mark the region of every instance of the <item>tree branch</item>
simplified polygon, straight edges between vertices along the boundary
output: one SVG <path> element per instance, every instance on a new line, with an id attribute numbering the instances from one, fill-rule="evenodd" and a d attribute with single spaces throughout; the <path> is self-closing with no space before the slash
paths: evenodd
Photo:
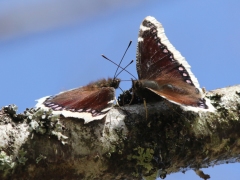
<path id="1" fill-rule="evenodd" d="M 45 112 L 41 110 L 29 109 L 22 114 L 16 114 L 16 107 L 12 106 L 4 107 L 0 112 L 0 148 L 1 146 L 0 159 L 1 179 L 19 179 L 20 176 L 23 179 L 86 179 L 140 179 L 144 177 L 147 179 L 155 179 L 157 175 L 163 177 L 173 172 L 184 171 L 191 169 L 201 172 L 197 169 L 218 164 L 234 162 L 238 160 L 240 152 L 239 148 L 240 144 L 240 124 L 239 120 L 240 108 L 240 85 L 211 91 L 208 95 L 217 109 L 217 113 L 202 113 L 198 114 L 183 111 L 176 105 L 170 103 L 165 100 L 158 103 L 151 104 L 147 104 L 148 112 L 148 119 L 146 119 L 146 110 L 143 104 L 120 107 L 112 109 L 105 119 L 84 124 L 82 120 L 71 118 L 67 118 L 51 115 L 51 112 Z"/>

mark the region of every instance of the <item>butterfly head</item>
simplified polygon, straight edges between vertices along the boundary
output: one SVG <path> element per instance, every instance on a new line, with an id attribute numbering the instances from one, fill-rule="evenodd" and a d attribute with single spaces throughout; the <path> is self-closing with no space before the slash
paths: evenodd
<path id="1" fill-rule="evenodd" d="M 142 85 L 140 81 L 138 80 L 133 80 L 132 78 L 132 88 L 135 89 L 140 89 L 138 88 L 142 87 Z"/>
<path id="2" fill-rule="evenodd" d="M 109 82 L 109 87 L 112 87 L 116 89 L 118 88 L 121 80 L 117 78 L 113 78 L 115 79 L 111 79 Z"/>

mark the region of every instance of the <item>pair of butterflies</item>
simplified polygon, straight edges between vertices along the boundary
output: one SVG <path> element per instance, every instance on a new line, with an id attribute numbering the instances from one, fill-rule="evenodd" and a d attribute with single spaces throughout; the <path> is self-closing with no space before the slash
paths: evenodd
<path id="1" fill-rule="evenodd" d="M 153 17 L 148 16 L 143 21 L 140 26 L 137 51 L 137 71 L 139 80 L 133 80 L 133 92 L 139 96 L 147 100 L 151 98 L 151 93 L 154 93 L 159 96 L 164 98 L 173 103 L 180 105 L 184 110 L 197 112 L 200 111 L 215 111 L 209 100 L 205 98 L 197 80 L 190 70 L 190 66 L 185 59 L 173 46 L 166 37 L 162 25 Z M 61 114 L 66 117 L 72 117 L 84 119 L 86 123 L 96 120 L 102 119 L 113 106 L 115 97 L 115 89 L 119 87 L 120 80 L 115 78 L 110 79 L 103 79 L 79 88 L 63 92 L 55 96 L 49 96 L 39 99 L 36 106 L 46 110 L 52 109 L 54 114 Z M 147 98 L 146 96 L 150 94 Z"/>

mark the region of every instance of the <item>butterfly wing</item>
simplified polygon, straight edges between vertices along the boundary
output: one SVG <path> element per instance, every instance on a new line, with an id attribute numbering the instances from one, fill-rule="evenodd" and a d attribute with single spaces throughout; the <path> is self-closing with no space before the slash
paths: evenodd
<path id="1" fill-rule="evenodd" d="M 167 79 L 169 80 L 165 81 L 165 83 L 162 79 L 158 79 L 153 81 L 145 80 L 140 81 L 143 87 L 172 102 L 191 109 L 187 109 L 195 111 L 194 108 L 197 108 L 208 109 L 208 107 L 205 102 L 205 98 L 202 98 L 202 94 L 195 87 L 180 81 L 181 82 L 176 82 L 176 80 Z"/>
<path id="2" fill-rule="evenodd" d="M 165 34 L 162 25 L 154 18 L 149 16 L 145 18 L 140 27 L 138 42 L 137 53 L 137 70 L 139 79 L 149 79 L 149 80 L 158 78 L 161 76 L 165 75 L 165 79 L 169 76 L 173 76 L 180 79 L 184 80 L 184 81 L 194 85 L 195 87 L 199 88 L 199 84 L 197 80 L 190 70 L 190 66 L 187 62 L 184 57 L 181 56 L 180 52 L 176 50 L 167 38 Z M 168 76 L 166 74 L 170 74 Z"/>
<path id="3" fill-rule="evenodd" d="M 90 86 L 86 86 L 67 91 L 61 93 L 55 96 L 46 97 L 39 99 L 36 106 L 46 110 L 52 109 L 54 114 L 61 114 L 66 117 L 72 117 L 84 119 L 86 124 L 87 123 L 94 120 L 102 119 L 106 114 L 112 107 L 114 102 L 115 94 L 115 89 L 112 87 L 106 87 Z"/>
<path id="4" fill-rule="evenodd" d="M 176 104 L 183 105 L 187 111 L 188 110 L 187 106 L 192 106 L 188 108 L 193 111 L 193 109 L 197 111 L 201 109 L 208 110 L 212 108 L 214 109 L 210 103 L 207 104 L 202 91 L 199 87 L 199 84 L 196 78 L 192 73 L 190 69 L 190 66 L 185 59 L 173 46 L 169 41 L 165 35 L 164 30 L 162 26 L 155 18 L 148 16 L 143 21 L 140 27 L 138 42 L 137 53 L 137 69 L 138 75 L 142 85 L 146 88 Z M 149 87 L 150 82 L 154 82 L 155 86 Z"/>

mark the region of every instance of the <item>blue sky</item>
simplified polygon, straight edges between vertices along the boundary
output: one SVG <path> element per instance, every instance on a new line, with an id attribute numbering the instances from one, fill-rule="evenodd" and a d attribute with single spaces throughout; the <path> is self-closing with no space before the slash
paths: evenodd
<path id="1" fill-rule="evenodd" d="M 153 16 L 163 24 L 168 39 L 185 58 L 192 67 L 192 71 L 198 79 L 200 86 L 210 90 L 239 84 L 240 50 L 240 20 L 240 1 L 234 0 L 225 1 L 221 0 L 208 1 L 204 0 L 200 1 L 182 0 L 162 1 L 124 1 L 105 1 L 101 3 L 94 1 L 83 3 L 79 1 L 69 0 L 67 4 L 63 0 L 55 1 L 50 6 L 48 1 L 13 0 L 0 2 L 0 73 L 2 78 L 0 105 L 17 104 L 20 112 L 35 105 L 35 100 L 47 95 L 57 94 L 61 91 L 81 86 L 101 78 L 113 77 L 117 67 L 99 56 L 104 54 L 115 62 L 119 62 L 130 40 L 134 41 L 125 58 L 122 67 L 136 57 L 136 44 L 140 24 L 145 17 L 149 15 Z M 231 179 L 238 179 L 240 175 L 240 164 L 228 164 L 206 169 L 206 173 L 210 174 L 212 180 Z M 199 179 L 192 170 L 185 173 L 177 173 L 167 176 L 166 180 L 180 179 Z M 121 88 L 125 90 L 131 88 L 131 82 L 121 82 Z M 137 77 L 135 62 L 127 69 Z M 123 72 L 119 77 L 127 81 L 131 78 L 127 73 Z"/>

